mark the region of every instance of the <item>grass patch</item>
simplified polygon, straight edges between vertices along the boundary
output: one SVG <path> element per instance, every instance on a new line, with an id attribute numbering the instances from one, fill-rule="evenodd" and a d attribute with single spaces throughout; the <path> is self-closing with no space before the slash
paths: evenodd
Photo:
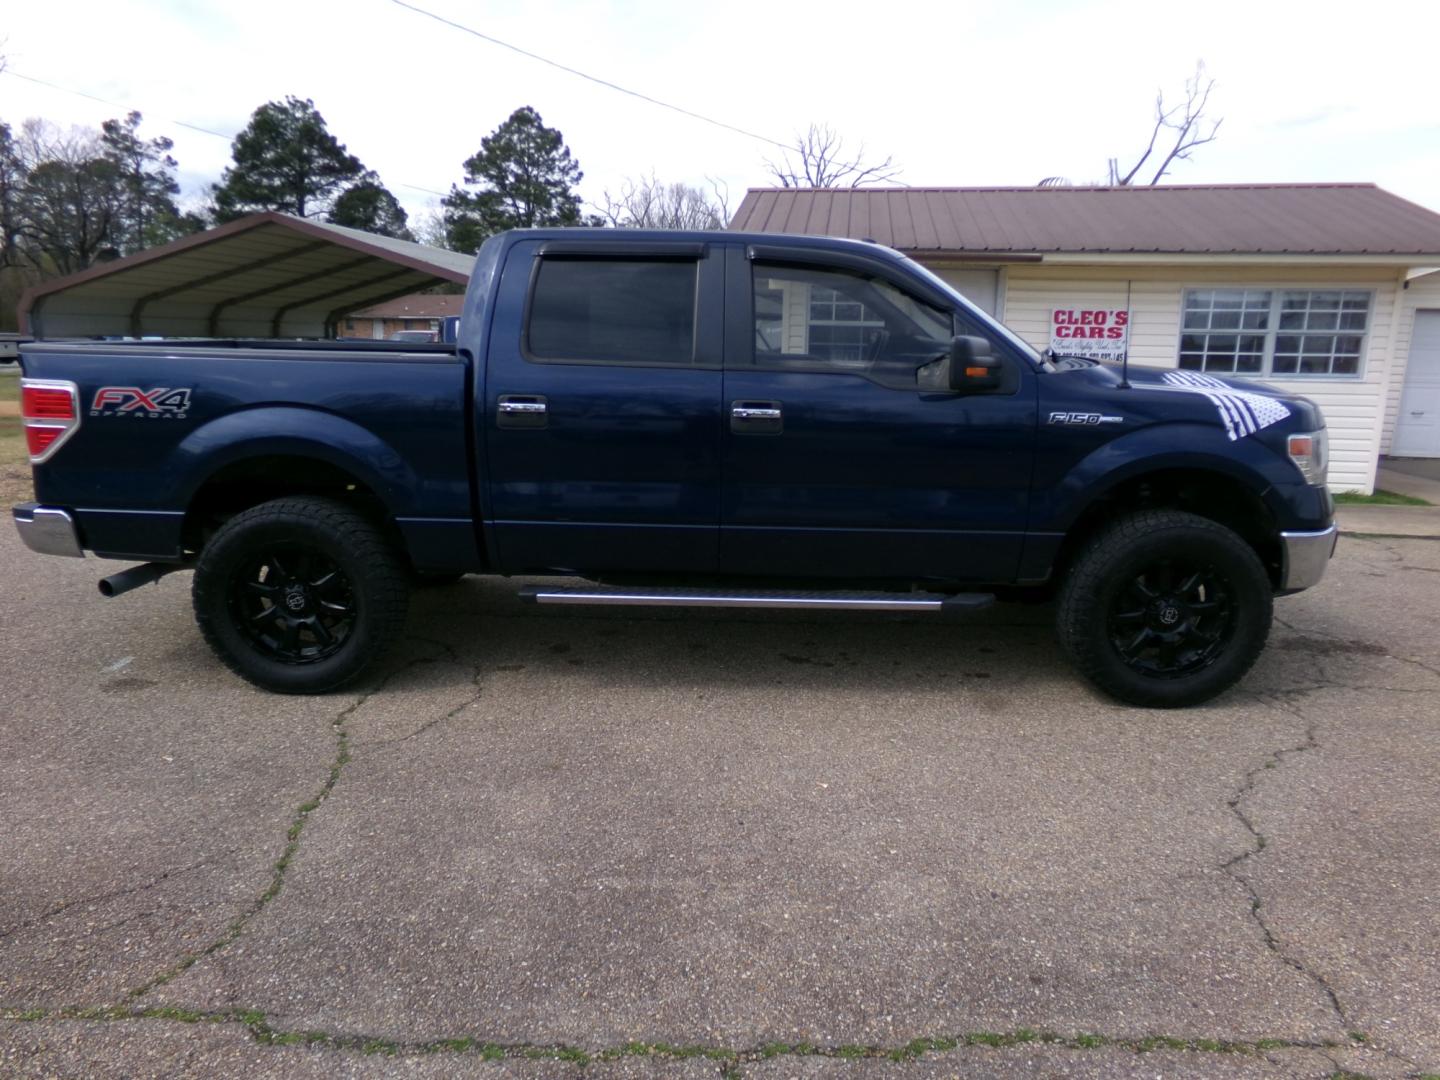
<path id="1" fill-rule="evenodd" d="M 19 385 L 20 381 L 18 377 L 0 374 L 0 402 L 19 402 Z"/>
<path id="2" fill-rule="evenodd" d="M 17 417 L 0 417 L 0 464 L 24 465 L 28 463 L 28 456 L 21 419 Z"/>
<path id="3" fill-rule="evenodd" d="M 1334 495 L 1334 500 L 1337 505 L 1389 505 L 1422 506 L 1433 505 L 1425 499 L 1384 490 L 1376 490 L 1373 494 L 1365 495 L 1358 492 L 1341 492 Z"/>

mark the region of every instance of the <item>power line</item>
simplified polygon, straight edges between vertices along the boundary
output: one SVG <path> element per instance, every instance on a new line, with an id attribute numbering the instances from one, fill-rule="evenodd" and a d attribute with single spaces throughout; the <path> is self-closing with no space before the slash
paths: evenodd
<path id="1" fill-rule="evenodd" d="M 479 31 L 403 0 L 391 0 L 396 5 L 476 37 L 557 69 L 646 102 L 787 151 L 794 151 L 794 146 L 644 94 L 550 59 Z"/>
<path id="2" fill-rule="evenodd" d="M 26 81 L 84 98 L 119 109 L 127 109 L 125 105 L 79 90 L 62 86 L 36 77 L 26 75 L 7 67 L 0 74 L 8 74 Z M 162 117 L 166 122 L 198 132 L 223 139 L 228 142 L 233 140 L 233 136 L 175 119 Z"/>
<path id="3" fill-rule="evenodd" d="M 118 109 L 127 110 L 132 107 L 84 91 L 64 86 L 42 79 L 24 74 L 7 67 L 0 70 L 0 74 L 7 74 L 61 92 L 77 96 Z M 161 116 L 156 118 L 163 122 L 222 139 L 228 143 L 233 142 L 234 136 L 176 119 Z M 444 197 L 449 193 L 422 186 L 397 181 L 397 186 Z"/>

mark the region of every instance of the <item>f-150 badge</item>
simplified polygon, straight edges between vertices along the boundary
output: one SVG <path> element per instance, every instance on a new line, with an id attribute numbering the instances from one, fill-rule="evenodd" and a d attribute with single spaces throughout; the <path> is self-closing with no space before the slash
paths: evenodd
<path id="1" fill-rule="evenodd" d="M 1076 412 L 1057 411 L 1049 413 L 1049 424 L 1059 424 L 1089 426 L 1107 424 L 1124 423 L 1124 417 L 1091 412 Z"/>
<path id="2" fill-rule="evenodd" d="M 100 388 L 95 392 L 89 411 L 89 416 L 130 416 L 157 419 L 185 419 L 190 404 L 192 389 L 159 387 L 147 390 L 136 387 L 122 387 L 110 386 Z"/>

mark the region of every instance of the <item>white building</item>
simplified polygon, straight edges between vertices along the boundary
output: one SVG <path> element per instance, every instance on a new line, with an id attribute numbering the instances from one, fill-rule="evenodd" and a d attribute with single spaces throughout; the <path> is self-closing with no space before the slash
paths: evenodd
<path id="1" fill-rule="evenodd" d="M 1130 362 L 1255 378 L 1314 399 L 1324 409 L 1331 436 L 1330 487 L 1371 492 L 1379 455 L 1440 457 L 1440 215 L 1367 184 L 1059 188 L 751 189 L 730 224 L 733 230 L 844 236 L 893 246 L 925 264 L 1040 349 L 1128 351 Z"/>

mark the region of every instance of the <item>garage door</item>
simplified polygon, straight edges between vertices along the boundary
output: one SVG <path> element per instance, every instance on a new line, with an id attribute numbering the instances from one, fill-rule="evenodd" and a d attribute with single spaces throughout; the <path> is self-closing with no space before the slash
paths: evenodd
<path id="1" fill-rule="evenodd" d="M 993 269 L 941 269 L 934 272 L 943 279 L 979 308 L 992 316 L 996 314 L 998 295 L 998 271 Z"/>
<path id="2" fill-rule="evenodd" d="M 1410 354 L 1407 364 L 1399 414 L 1391 451 L 1394 456 L 1425 457 L 1440 457 L 1440 311 L 1422 310 L 1416 312 Z"/>

